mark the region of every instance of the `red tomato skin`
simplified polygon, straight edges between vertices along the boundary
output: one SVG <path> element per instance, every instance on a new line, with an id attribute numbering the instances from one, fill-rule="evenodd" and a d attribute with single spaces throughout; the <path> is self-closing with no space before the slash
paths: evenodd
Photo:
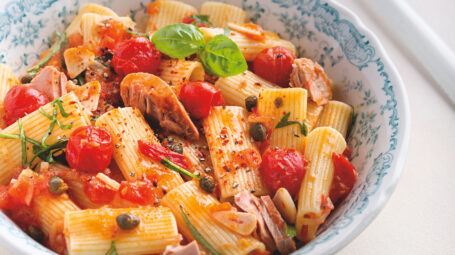
<path id="1" fill-rule="evenodd" d="M 263 155 L 261 164 L 259 168 L 262 180 L 273 194 L 281 187 L 286 188 L 293 198 L 297 195 L 303 178 L 304 178 L 306 171 L 305 167 L 308 164 L 304 157 L 297 151 L 293 149 L 269 148 Z"/>
<path id="2" fill-rule="evenodd" d="M 179 97 L 186 110 L 187 110 L 192 118 L 199 119 L 205 118 L 209 115 L 211 107 L 216 106 L 225 105 L 224 99 L 221 94 L 220 90 L 210 83 L 201 81 L 195 82 L 188 82 L 183 85 L 180 91 Z"/>
<path id="3" fill-rule="evenodd" d="M 156 191 L 156 182 L 151 181 L 146 178 L 140 181 L 132 182 L 122 181 L 120 185 L 119 192 L 120 197 L 131 202 L 136 203 L 142 205 L 151 205 L 155 203 Z"/>
<path id="4" fill-rule="evenodd" d="M 357 179 L 358 174 L 354 167 L 351 163 L 345 156 L 341 154 L 333 153 L 332 155 L 332 159 L 334 167 L 334 171 L 333 180 L 331 186 L 330 195 L 330 199 L 335 206 L 342 202 L 346 196 L 350 193 Z"/>
<path id="5" fill-rule="evenodd" d="M 84 192 L 91 201 L 96 204 L 109 204 L 114 198 L 116 193 L 117 192 L 113 190 L 108 188 L 104 183 L 97 178 L 93 176 L 86 176 L 83 178 L 84 188 Z"/>
<path id="6" fill-rule="evenodd" d="M 175 164 L 185 169 L 188 169 L 189 167 L 188 161 L 184 155 L 174 152 L 167 148 L 162 146 L 159 144 L 154 144 L 149 142 L 145 142 L 139 139 L 138 143 L 139 151 L 146 156 L 150 158 L 159 162 L 160 161 L 164 158 L 166 158 Z"/>
<path id="7" fill-rule="evenodd" d="M 7 93 L 4 100 L 4 108 L 5 112 L 4 119 L 5 122 L 8 126 L 12 124 L 18 119 L 23 117 L 27 114 L 32 112 L 38 109 L 39 107 L 49 103 L 48 97 L 37 89 L 31 87 L 20 85 L 18 85 L 11 88 Z"/>
<path id="8" fill-rule="evenodd" d="M 153 74 L 157 72 L 161 59 L 161 53 L 156 49 L 151 41 L 146 38 L 142 36 L 136 36 L 128 40 L 118 43 L 115 47 L 114 51 L 113 62 L 114 68 L 117 73 L 121 75 L 126 75 L 130 73 L 139 72 L 144 72 Z"/>
<path id="9" fill-rule="evenodd" d="M 290 75 L 292 71 L 292 65 L 295 59 L 295 56 L 289 49 L 279 46 L 274 47 L 262 50 L 257 56 L 254 61 L 254 73 L 262 77 L 267 80 L 272 82 L 282 87 L 289 87 Z"/>
<path id="10" fill-rule="evenodd" d="M 107 168 L 111 161 L 113 150 L 113 142 L 110 133 L 105 129 L 101 127 L 89 126 L 85 126 L 74 130 L 69 139 L 68 142 L 66 154 L 66 158 L 71 168 L 77 169 L 79 171 L 98 172 Z"/>

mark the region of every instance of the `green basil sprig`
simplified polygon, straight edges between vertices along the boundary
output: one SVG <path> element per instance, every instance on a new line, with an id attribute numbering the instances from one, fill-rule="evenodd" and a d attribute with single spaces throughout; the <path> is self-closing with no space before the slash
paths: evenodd
<path id="1" fill-rule="evenodd" d="M 152 41 L 157 49 L 163 53 L 173 58 L 181 59 L 197 53 L 202 64 L 208 73 L 222 77 L 226 77 L 236 75 L 245 71 L 248 67 L 246 61 L 236 43 L 227 36 L 223 34 L 217 35 L 212 38 L 206 43 L 205 36 L 196 26 L 189 24 L 177 24 L 166 26 L 155 32 L 152 37 Z"/>
<path id="2" fill-rule="evenodd" d="M 203 33 L 195 26 L 190 24 L 176 24 L 172 25 L 169 25 L 162 28 L 155 32 L 152 37 L 152 41 L 156 48 L 163 53 L 173 58 L 181 59 L 191 55 L 200 51 L 204 48 L 205 44 L 205 37 Z"/>
<path id="3" fill-rule="evenodd" d="M 209 21 L 209 15 L 192 15 L 188 17 L 195 20 L 190 24 L 196 25 L 197 26 L 199 24 L 205 24 L 213 27 L 217 27 L 213 23 Z"/>
<path id="4" fill-rule="evenodd" d="M 223 77 L 226 77 L 242 73 L 248 68 L 247 64 L 243 55 L 235 42 L 230 39 L 230 38 L 223 34 L 219 34 L 210 39 L 204 49 L 199 55 L 200 60 L 207 72 L 211 74 Z"/>
<path id="5" fill-rule="evenodd" d="M 295 124 L 299 125 L 301 134 L 305 136 L 307 136 L 308 132 L 308 127 L 305 122 L 303 120 L 301 124 L 299 121 L 290 121 L 288 120 L 290 116 L 291 112 L 287 112 L 277 124 L 275 127 L 276 128 L 280 128 Z"/>
<path id="6" fill-rule="evenodd" d="M 118 255 L 118 253 L 116 249 L 115 242 L 113 241 L 111 241 L 111 245 L 109 249 L 105 254 L 106 255 Z"/>
<path id="7" fill-rule="evenodd" d="M 57 32 L 56 33 L 57 37 L 58 35 L 58 40 L 55 45 L 49 53 L 33 67 L 27 70 L 27 73 L 32 76 L 36 75 L 42 67 L 43 67 L 51 60 L 53 56 L 59 52 L 63 48 L 62 46 L 68 39 L 66 33 L 61 34 Z"/>

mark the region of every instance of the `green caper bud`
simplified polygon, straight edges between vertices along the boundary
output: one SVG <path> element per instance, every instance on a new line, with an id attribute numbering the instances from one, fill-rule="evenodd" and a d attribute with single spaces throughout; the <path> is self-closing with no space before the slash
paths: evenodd
<path id="1" fill-rule="evenodd" d="M 182 154 L 183 154 L 183 148 L 181 143 L 174 143 L 176 144 L 172 144 L 168 146 L 169 149 L 177 153 Z"/>
<path id="2" fill-rule="evenodd" d="M 267 131 L 265 127 L 262 123 L 253 123 L 250 125 L 250 129 L 249 131 L 251 136 L 254 140 L 255 141 L 263 141 L 265 140 L 267 135 Z"/>
<path id="3" fill-rule="evenodd" d="M 199 183 L 199 184 L 201 188 L 202 189 L 208 193 L 212 193 L 214 188 L 215 188 L 215 184 L 211 177 L 206 175 L 204 175 L 200 178 Z"/>
<path id="4" fill-rule="evenodd" d="M 258 99 L 257 96 L 253 96 L 255 95 L 251 96 L 250 96 L 245 99 L 245 104 L 246 108 L 250 113 L 252 110 L 252 108 L 256 107 Z"/>
<path id="5" fill-rule="evenodd" d="M 67 191 L 68 189 L 68 187 L 64 180 L 58 176 L 52 176 L 49 182 L 49 190 L 52 194 L 59 195 Z"/>
<path id="6" fill-rule="evenodd" d="M 23 76 L 22 75 L 21 82 L 23 84 L 28 84 L 32 81 L 33 77 L 33 76 L 27 74 Z"/>
<path id="7" fill-rule="evenodd" d="M 44 239 L 44 235 L 43 231 L 39 228 L 34 226 L 29 226 L 27 229 L 27 234 L 33 239 L 39 243 L 43 243 Z"/>
<path id="8" fill-rule="evenodd" d="M 139 225 L 140 221 L 140 219 L 134 215 L 127 213 L 121 213 L 123 214 L 119 214 L 116 218 L 116 221 L 118 225 L 121 229 L 128 230 L 129 230 L 133 229 Z"/>

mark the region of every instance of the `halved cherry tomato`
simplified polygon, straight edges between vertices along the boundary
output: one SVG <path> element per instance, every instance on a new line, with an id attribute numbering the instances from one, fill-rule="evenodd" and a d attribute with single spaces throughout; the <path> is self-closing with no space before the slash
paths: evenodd
<path id="1" fill-rule="evenodd" d="M 7 125 L 11 125 L 18 119 L 23 117 L 27 114 L 32 112 L 38 109 L 40 107 L 50 102 L 47 96 L 38 90 L 34 88 L 22 85 L 18 85 L 11 88 L 7 93 L 4 100 L 4 112 L 5 110 L 4 120 Z"/>
<path id="2" fill-rule="evenodd" d="M 156 191 L 157 193 L 156 187 L 157 183 L 146 178 L 142 179 L 142 180 L 134 182 L 122 181 L 120 185 L 119 192 L 120 197 L 131 202 L 143 205 L 151 205 L 155 203 Z"/>
<path id="3" fill-rule="evenodd" d="M 308 163 L 298 151 L 291 149 L 272 148 L 267 150 L 262 157 L 262 162 L 259 168 L 262 179 L 273 195 L 280 187 L 286 188 L 293 197 L 297 194 L 306 171 L 305 168 Z"/>
<path id="4" fill-rule="evenodd" d="M 343 201 L 345 197 L 349 194 L 353 187 L 357 179 L 358 174 L 354 167 L 351 163 L 344 155 L 340 154 L 332 153 L 332 159 L 334 167 L 334 172 L 333 179 L 330 192 L 330 199 L 334 205 L 336 205 Z"/>
<path id="5" fill-rule="evenodd" d="M 117 192 L 107 187 L 105 183 L 101 181 L 97 178 L 93 176 L 86 176 L 81 179 L 83 179 L 84 187 L 84 191 L 87 196 L 93 203 L 100 204 L 107 204 L 111 202 L 114 198 L 116 193 Z"/>
<path id="6" fill-rule="evenodd" d="M 257 56 L 254 61 L 254 73 L 262 77 L 267 80 L 276 84 L 282 87 L 289 87 L 290 75 L 292 71 L 292 65 L 295 59 L 295 56 L 289 49 L 279 46 L 274 47 L 262 50 Z"/>
<path id="7" fill-rule="evenodd" d="M 125 75 L 135 72 L 139 72 L 156 73 L 160 63 L 161 57 L 161 53 L 154 46 L 152 42 L 148 39 L 144 37 L 140 36 L 136 36 L 128 40 L 124 41 L 117 44 L 114 50 L 113 64 L 115 70 L 118 74 Z"/>
<path id="8" fill-rule="evenodd" d="M 185 156 L 181 154 L 174 152 L 167 148 L 162 146 L 159 144 L 154 144 L 149 142 L 145 142 L 139 139 L 138 143 L 139 151 L 146 156 L 157 161 L 161 161 L 163 158 L 167 158 L 168 160 L 181 167 L 185 169 L 188 169 L 188 162 Z"/>
<path id="9" fill-rule="evenodd" d="M 189 112 L 190 116 L 196 119 L 201 119 L 207 117 L 209 114 L 212 106 L 217 106 L 224 105 L 225 103 L 220 91 L 220 90 L 210 83 L 201 81 L 195 82 L 188 82 L 183 85 L 180 91 L 179 97 L 186 110 Z"/>
<path id="10" fill-rule="evenodd" d="M 66 159 L 71 167 L 80 171 L 98 172 L 104 170 L 110 164 L 113 151 L 113 142 L 110 133 L 105 129 L 101 127 L 89 126 L 80 127 L 72 133 L 68 141 L 66 155 Z"/>

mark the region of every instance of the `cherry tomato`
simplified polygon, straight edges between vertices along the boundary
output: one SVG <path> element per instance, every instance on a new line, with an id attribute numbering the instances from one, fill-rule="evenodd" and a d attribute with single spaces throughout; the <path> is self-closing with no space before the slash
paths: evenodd
<path id="1" fill-rule="evenodd" d="M 38 90 L 34 88 L 27 86 L 19 85 L 11 88 L 7 93 L 4 100 L 4 112 L 5 110 L 4 120 L 7 125 L 11 125 L 18 119 L 23 117 L 27 114 L 32 112 L 38 109 L 40 107 L 50 102 L 47 96 Z"/>
<path id="2" fill-rule="evenodd" d="M 259 168 L 261 175 L 263 181 L 273 194 L 281 187 L 286 188 L 291 195 L 294 196 L 298 193 L 302 180 L 305 175 L 307 162 L 299 152 L 293 149 L 270 148 L 272 149 L 267 150 L 262 157 L 262 162 Z"/>
<path id="3" fill-rule="evenodd" d="M 144 37 L 136 36 L 128 40 L 124 41 L 117 44 L 114 50 L 113 64 L 115 70 L 118 74 L 125 75 L 135 72 L 139 72 L 156 73 L 160 63 L 161 58 L 161 54 L 154 46 L 150 40 Z"/>
<path id="4" fill-rule="evenodd" d="M 163 158 L 167 158 L 168 160 L 181 167 L 185 169 L 188 169 L 188 162 L 185 156 L 181 154 L 174 152 L 167 148 L 162 146 L 159 144 L 154 144 L 149 142 L 145 142 L 139 139 L 138 144 L 138 145 L 140 152 L 148 157 L 153 159 L 157 161 L 161 161 Z"/>
<path id="5" fill-rule="evenodd" d="M 98 204 L 107 204 L 111 202 L 114 198 L 116 193 L 117 192 L 107 187 L 105 183 L 101 181 L 97 178 L 92 176 L 85 176 L 84 178 L 83 176 L 84 187 L 84 191 L 85 193 L 92 202 Z"/>
<path id="6" fill-rule="evenodd" d="M 352 155 L 352 151 L 349 146 L 350 145 L 347 145 L 343 153 L 343 154 L 348 160 L 350 159 Z"/>
<path id="7" fill-rule="evenodd" d="M 72 133 L 68 141 L 66 155 L 66 159 L 71 167 L 80 171 L 98 172 L 107 168 L 111 161 L 113 150 L 113 142 L 110 133 L 105 129 L 101 127 L 89 126 L 80 127 Z"/>
<path id="8" fill-rule="evenodd" d="M 120 185 L 119 192 L 120 197 L 131 202 L 143 205 L 150 205 L 155 202 L 156 192 L 156 182 L 151 181 L 147 179 L 144 179 L 139 181 L 133 182 L 122 181 Z"/>
<path id="9" fill-rule="evenodd" d="M 181 89 L 179 94 L 180 100 L 185 107 L 185 109 L 189 112 L 190 116 L 196 119 L 201 119 L 207 117 L 209 114 L 212 106 L 219 106 L 225 104 L 224 100 L 219 89 L 218 89 L 213 85 L 207 82 L 199 81 L 195 82 L 188 82 L 183 85 Z"/>
<path id="10" fill-rule="evenodd" d="M 343 201 L 345 197 L 349 194 L 353 187 L 357 179 L 358 174 L 354 167 L 346 157 L 341 154 L 332 153 L 332 159 L 334 166 L 334 174 L 330 192 L 330 199 L 334 205 L 336 205 Z"/>
<path id="11" fill-rule="evenodd" d="M 295 56 L 289 49 L 279 46 L 274 47 L 262 50 L 257 56 L 254 61 L 254 73 L 262 77 L 267 80 L 276 84 L 282 87 L 289 87 L 290 75 L 292 71 L 292 65 L 295 59 Z"/>

